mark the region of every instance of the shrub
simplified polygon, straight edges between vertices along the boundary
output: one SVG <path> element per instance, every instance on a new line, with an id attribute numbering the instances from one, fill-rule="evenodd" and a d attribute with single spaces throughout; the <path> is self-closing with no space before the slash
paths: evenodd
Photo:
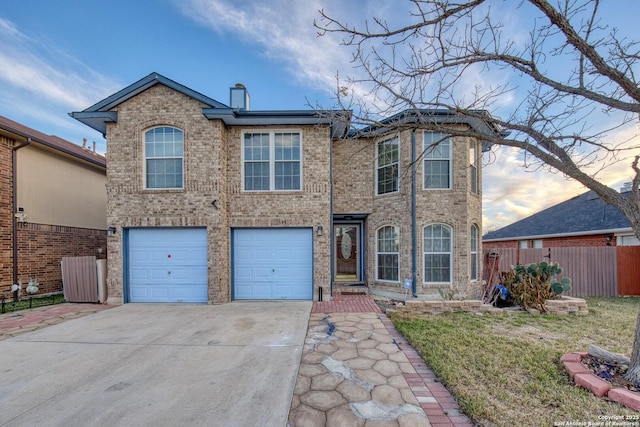
<path id="1" fill-rule="evenodd" d="M 509 293 L 509 297 L 515 305 L 519 305 L 526 310 L 535 309 L 541 312 L 546 312 L 544 304 L 546 300 L 556 298 L 563 293 L 571 289 L 571 280 L 565 276 L 560 281 L 552 280 L 553 276 L 561 275 L 562 271 L 558 263 L 553 263 L 541 262 L 524 265 L 520 265 L 512 266 L 511 271 L 501 273 L 501 284 L 506 287 Z"/>

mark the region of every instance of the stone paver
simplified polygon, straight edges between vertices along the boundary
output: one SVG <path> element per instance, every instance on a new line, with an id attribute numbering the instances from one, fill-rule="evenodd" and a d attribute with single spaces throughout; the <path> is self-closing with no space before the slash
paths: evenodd
<path id="1" fill-rule="evenodd" d="M 390 359 L 390 355 L 403 352 L 398 346 L 391 347 L 388 338 L 389 334 L 362 332 L 385 328 L 378 314 L 365 312 L 361 314 L 345 313 L 311 313 L 309 328 L 316 334 L 307 340 L 301 362 L 299 379 L 304 384 L 294 390 L 299 402 L 290 412 L 289 423 L 291 427 L 303 426 L 308 427 L 329 425 L 338 427 L 370 424 L 396 426 L 404 425 L 429 426 L 428 418 L 420 406 L 402 372 L 398 362 Z M 330 344 L 318 343 L 318 333 L 324 329 L 326 335 L 337 338 Z M 340 340 L 354 342 L 356 347 L 348 348 L 333 344 Z M 325 355 L 324 360 L 306 355 L 319 353 Z M 309 375 L 311 379 L 310 391 L 306 386 Z M 317 411 L 325 412 L 325 417 L 318 416 Z"/>
<path id="2" fill-rule="evenodd" d="M 0 314 L 0 340 L 2 340 L 66 321 L 98 312 L 113 307 L 108 305 L 94 304 L 64 303 L 50 306 L 46 306 Z"/>
<path id="3" fill-rule="evenodd" d="M 448 391 L 437 379 L 418 354 L 397 331 L 388 317 L 382 313 L 369 295 L 337 295 L 332 302 L 314 302 L 298 378 L 289 417 L 289 427 L 328 426 L 334 427 L 369 426 L 417 427 L 422 426 L 473 426 L 472 422 L 461 411 L 457 403 Z M 334 394 L 313 394 L 311 400 L 308 395 L 314 388 L 308 384 L 316 384 L 327 393 L 332 384 L 337 384 L 334 390 L 343 398 L 338 400 Z M 336 377 L 332 382 L 330 376 Z"/>

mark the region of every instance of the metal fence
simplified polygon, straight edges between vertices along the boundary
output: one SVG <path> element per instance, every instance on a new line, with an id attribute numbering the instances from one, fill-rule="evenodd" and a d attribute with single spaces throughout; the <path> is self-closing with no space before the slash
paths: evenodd
<path id="1" fill-rule="evenodd" d="M 500 271 L 509 271 L 512 265 L 545 261 L 556 262 L 562 267 L 562 277 L 569 277 L 572 281 L 572 288 L 568 296 L 605 296 L 640 295 L 640 247 L 636 246 L 602 247 L 565 247 L 534 249 L 493 249 L 486 244 L 483 249 L 484 261 L 484 279 L 488 282 L 498 283 Z"/>

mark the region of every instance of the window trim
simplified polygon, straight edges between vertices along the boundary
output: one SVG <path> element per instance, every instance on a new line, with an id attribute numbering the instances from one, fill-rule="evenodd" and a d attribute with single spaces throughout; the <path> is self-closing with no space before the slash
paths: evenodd
<path id="1" fill-rule="evenodd" d="M 443 132 L 423 131 L 422 156 L 423 157 L 422 164 L 422 189 L 426 191 L 434 191 L 451 190 L 453 187 L 453 142 L 451 136 Z M 427 156 L 426 135 L 428 134 L 439 134 L 443 136 L 447 136 L 448 146 L 449 144 L 448 156 L 447 160 L 449 165 L 448 187 L 443 187 L 433 188 L 427 187 L 425 182 L 426 174 L 426 169 L 425 165 L 428 160 Z M 430 159 L 433 160 L 446 160 L 444 159 Z M 439 144 L 443 144 L 444 140 L 439 143 Z M 431 143 L 428 145 L 431 146 Z"/>
<path id="2" fill-rule="evenodd" d="M 185 132 L 181 127 L 170 125 L 158 125 L 145 129 L 142 133 L 143 166 L 143 186 L 144 190 L 153 191 L 176 191 L 185 189 Z M 166 157 L 157 157 L 149 158 L 147 157 L 146 142 L 146 135 L 147 133 L 160 128 L 169 128 L 179 130 L 182 134 L 182 156 Z M 181 166 L 182 170 L 181 175 L 181 187 L 148 187 L 147 164 L 147 160 L 175 159 L 179 158 L 181 161 Z"/>
<path id="3" fill-rule="evenodd" d="M 303 133 L 301 129 L 279 129 L 248 129 L 240 132 L 240 137 L 241 141 L 240 145 L 241 149 L 240 173 L 241 177 L 241 191 L 249 193 L 277 193 L 282 192 L 287 193 L 302 192 L 304 187 L 303 183 L 304 171 L 304 166 L 303 161 L 304 155 L 303 146 Z M 262 134 L 269 134 L 269 189 L 261 190 L 247 190 L 245 187 L 245 134 Z M 277 162 L 275 158 L 275 134 L 298 134 L 300 141 L 299 150 L 300 148 L 300 157 L 298 161 L 300 168 L 300 180 L 298 189 L 275 189 L 276 182 L 275 167 Z"/>
<path id="4" fill-rule="evenodd" d="M 400 157 L 401 153 L 400 140 L 399 135 L 395 135 L 395 136 L 384 139 L 376 143 L 375 150 L 376 159 L 375 180 L 374 184 L 375 186 L 375 196 L 382 196 L 392 194 L 399 193 L 400 189 Z M 383 193 L 379 193 L 379 180 L 380 178 L 379 173 L 381 167 L 379 163 L 380 158 L 379 153 L 379 147 L 383 144 L 392 142 L 394 140 L 397 146 L 398 160 L 382 167 L 387 167 L 391 166 L 396 165 L 396 190 Z"/>
<path id="5" fill-rule="evenodd" d="M 478 255 L 479 249 L 479 228 L 476 224 L 472 224 L 470 228 L 470 278 L 471 282 L 477 282 L 479 274 L 479 259 Z M 475 236 L 475 250 L 473 244 L 474 242 L 474 234 Z M 475 257 L 475 269 L 473 268 L 474 266 L 473 260 Z"/>
<path id="6" fill-rule="evenodd" d="M 431 223 L 426 225 L 422 229 L 422 264 L 423 284 L 428 285 L 442 286 L 443 285 L 449 285 L 453 284 L 454 259 L 454 227 L 445 223 Z M 425 239 L 424 235 L 427 227 L 438 225 L 447 227 L 450 231 L 450 245 L 449 252 L 426 252 L 424 243 Z M 425 259 L 427 254 L 449 254 L 449 281 L 445 282 L 426 281 L 426 261 Z"/>
<path id="7" fill-rule="evenodd" d="M 380 282 L 391 283 L 400 283 L 401 280 L 400 275 L 400 228 L 397 226 L 389 224 L 380 226 L 376 229 L 375 236 L 375 247 L 376 251 L 375 264 L 375 273 L 376 281 Z M 383 254 L 393 254 L 397 255 L 397 263 L 396 267 L 398 274 L 398 279 L 396 280 L 381 279 L 379 276 L 379 255 Z M 398 252 L 380 252 L 379 241 L 379 233 L 382 229 L 390 227 L 395 230 L 397 234 L 398 244 Z"/>
<path id="8" fill-rule="evenodd" d="M 469 159 L 470 179 L 469 188 L 471 193 L 476 194 L 480 194 L 480 174 L 478 165 L 481 157 L 479 143 L 473 139 L 470 143 L 469 152 Z"/>

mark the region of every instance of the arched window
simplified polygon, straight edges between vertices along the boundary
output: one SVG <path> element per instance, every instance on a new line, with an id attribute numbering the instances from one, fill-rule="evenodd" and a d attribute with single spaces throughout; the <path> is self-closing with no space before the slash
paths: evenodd
<path id="1" fill-rule="evenodd" d="M 445 224 L 433 224 L 425 227 L 423 233 L 424 271 L 423 281 L 426 283 L 451 283 L 452 275 L 452 247 L 453 237 L 452 228 Z"/>
<path id="2" fill-rule="evenodd" d="M 478 280 L 478 258 L 479 236 L 479 232 L 478 228 L 475 224 L 470 226 L 470 278 L 473 282 Z"/>
<path id="3" fill-rule="evenodd" d="M 158 127 L 145 132 L 145 144 L 144 148 L 145 164 L 145 188 L 152 189 L 178 189 L 183 188 L 183 153 L 184 143 L 182 130 L 171 127 Z"/>
<path id="4" fill-rule="evenodd" d="M 399 282 L 399 228 L 394 226 L 385 226 L 377 229 L 377 280 Z"/>

